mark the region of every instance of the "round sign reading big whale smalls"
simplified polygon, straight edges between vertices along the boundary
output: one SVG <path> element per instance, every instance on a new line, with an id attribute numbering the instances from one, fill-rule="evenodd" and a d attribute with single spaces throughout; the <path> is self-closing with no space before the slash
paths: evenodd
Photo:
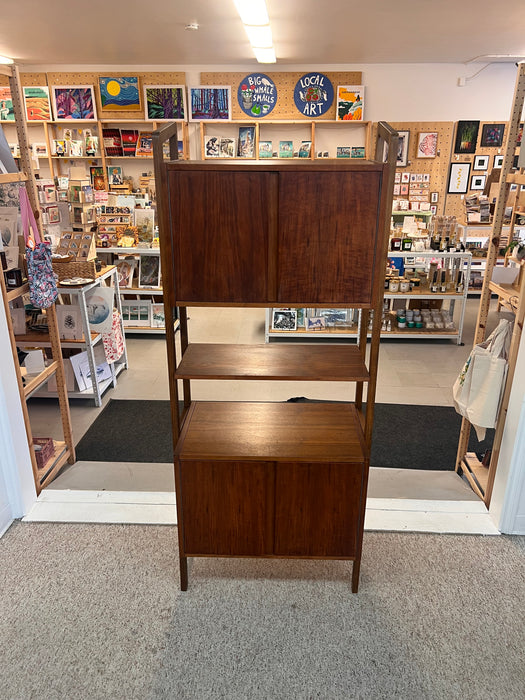
<path id="1" fill-rule="evenodd" d="M 266 75 L 261 73 L 253 73 L 248 75 L 240 82 L 237 93 L 239 105 L 245 114 L 253 118 L 259 118 L 268 115 L 273 109 L 277 102 L 277 89 L 274 82 Z"/>
<path id="2" fill-rule="evenodd" d="M 308 117 L 313 118 L 321 116 L 327 112 L 333 103 L 334 95 L 334 89 L 332 84 L 326 75 L 318 72 L 314 72 L 303 75 L 298 81 L 294 89 L 294 101 L 297 108 L 302 114 Z"/>

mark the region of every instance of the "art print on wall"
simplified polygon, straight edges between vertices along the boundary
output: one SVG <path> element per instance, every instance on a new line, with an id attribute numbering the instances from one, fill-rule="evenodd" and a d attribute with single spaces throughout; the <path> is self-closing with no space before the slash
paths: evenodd
<path id="1" fill-rule="evenodd" d="M 486 175 L 473 175 L 471 179 L 470 189 L 473 190 L 483 190 L 485 186 L 486 179 Z"/>
<path id="2" fill-rule="evenodd" d="M 459 154 L 475 154 L 480 121 L 458 121 L 457 126 L 454 153 Z"/>
<path id="3" fill-rule="evenodd" d="M 398 149 L 396 165 L 398 167 L 406 167 L 408 163 L 408 154 L 410 131 L 406 130 L 407 131 L 398 131 Z"/>
<path id="4" fill-rule="evenodd" d="M 10 88 L 6 86 L 0 86 L 0 121 L 14 121 L 15 119 L 13 103 Z"/>
<path id="5" fill-rule="evenodd" d="M 418 134 L 418 140 L 416 152 L 416 158 L 436 158 L 437 153 L 438 132 L 422 132 Z"/>
<path id="6" fill-rule="evenodd" d="M 139 87 L 139 76 L 115 77 L 107 76 L 109 77 L 99 77 L 99 86 L 101 111 L 114 111 L 129 110 L 134 111 L 141 110 L 141 105 Z"/>
<path id="7" fill-rule="evenodd" d="M 488 168 L 490 156 L 486 155 L 479 155 L 474 158 L 473 170 L 478 171 L 486 171 Z"/>
<path id="8" fill-rule="evenodd" d="M 494 158 L 494 162 L 493 167 L 494 169 L 498 169 L 502 168 L 503 164 L 504 156 L 502 155 L 495 155 Z"/>
<path id="9" fill-rule="evenodd" d="M 327 76 L 319 72 L 312 72 L 302 76 L 297 82 L 294 89 L 294 99 L 295 105 L 299 112 L 305 116 L 312 118 L 321 116 L 327 112 L 333 104 L 334 96 L 334 89 L 332 84 Z"/>
<path id="10" fill-rule="evenodd" d="M 230 86 L 198 86 L 189 88 L 190 102 L 190 108 L 189 121 L 216 120 L 231 120 L 231 90 Z"/>
<path id="11" fill-rule="evenodd" d="M 97 117 L 95 105 L 93 86 L 85 85 L 78 86 L 53 86 L 52 90 L 53 108 L 56 121 L 79 120 L 86 120 L 95 121 Z"/>
<path id="12" fill-rule="evenodd" d="M 51 108 L 49 90 L 47 86 L 23 86 L 23 96 L 25 105 L 26 121 L 47 121 L 51 120 Z"/>
<path id="13" fill-rule="evenodd" d="M 463 194 L 467 192 L 471 165 L 470 163 L 451 163 L 449 176 L 448 193 L 455 194 Z"/>
<path id="14" fill-rule="evenodd" d="M 237 92 L 238 103 L 243 112 L 252 118 L 259 118 L 267 116 L 274 108 L 277 102 L 277 89 L 275 84 L 271 78 L 267 75 L 262 73 L 252 73 L 245 76 L 239 84 Z"/>
<path id="15" fill-rule="evenodd" d="M 481 145 L 483 147 L 501 147 L 503 143 L 503 139 L 505 127 L 505 124 L 484 124 L 482 128 Z"/>
<path id="16" fill-rule="evenodd" d="M 161 121 L 171 121 L 184 120 L 186 117 L 186 109 L 185 86 L 181 85 L 154 85 L 150 86 L 144 86 L 146 120 Z"/>
<path id="17" fill-rule="evenodd" d="M 346 121 L 350 120 L 355 121 L 359 121 L 363 120 L 364 110 L 364 86 L 338 86 L 337 91 L 336 120 Z"/>

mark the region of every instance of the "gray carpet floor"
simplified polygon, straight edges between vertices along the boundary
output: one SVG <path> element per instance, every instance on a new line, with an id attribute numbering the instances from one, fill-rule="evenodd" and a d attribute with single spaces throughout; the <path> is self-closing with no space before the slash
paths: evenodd
<path id="1" fill-rule="evenodd" d="M 191 563 L 189 591 L 179 591 L 176 527 L 27 523 L 15 522 L 0 541 L 0 699 L 5 700 L 105 699 L 122 700 L 233 698 L 407 700 L 439 699 L 512 700 L 523 697 L 525 673 L 524 663 L 525 537 L 440 536 L 398 533 L 365 533 L 359 594 L 352 595 L 349 586 L 351 564 L 342 562 L 195 559 Z"/>

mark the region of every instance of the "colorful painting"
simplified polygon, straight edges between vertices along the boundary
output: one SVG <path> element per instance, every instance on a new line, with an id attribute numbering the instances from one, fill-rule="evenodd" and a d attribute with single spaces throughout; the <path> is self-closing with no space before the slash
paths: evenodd
<path id="1" fill-rule="evenodd" d="M 484 124 L 482 128 L 481 145 L 483 147 L 501 147 L 503 143 L 503 139 L 505 127 L 505 124 Z"/>
<path id="2" fill-rule="evenodd" d="M 189 87 L 190 99 L 190 110 L 189 121 L 216 120 L 231 120 L 231 88 L 228 86 L 199 86 L 199 87 Z"/>
<path id="3" fill-rule="evenodd" d="M 416 155 L 417 158 L 435 158 L 437 154 L 438 132 L 422 132 L 418 134 L 418 141 Z"/>
<path id="4" fill-rule="evenodd" d="M 355 121 L 362 121 L 364 113 L 364 86 L 338 86 L 337 91 L 336 120 L 346 121 L 350 120 Z"/>
<path id="5" fill-rule="evenodd" d="M 310 118 L 318 117 L 323 115 L 329 110 L 333 103 L 334 97 L 334 90 L 331 82 L 326 75 L 318 72 L 314 72 L 303 75 L 297 82 L 294 89 L 294 100 L 296 108 L 304 115 Z"/>
<path id="6" fill-rule="evenodd" d="M 52 86 L 52 92 L 54 113 L 56 121 L 69 120 L 96 120 L 96 113 L 93 86 L 79 85 L 81 86 Z"/>
<path id="7" fill-rule="evenodd" d="M 459 154 L 475 154 L 480 121 L 458 121 L 457 126 L 454 153 Z"/>
<path id="8" fill-rule="evenodd" d="M 255 158 L 255 127 L 251 126 L 239 126 L 238 149 L 238 156 L 244 158 Z"/>
<path id="9" fill-rule="evenodd" d="M 90 166 L 90 173 L 91 181 L 93 189 L 98 191 L 105 190 L 105 186 L 104 171 L 102 166 Z"/>
<path id="10" fill-rule="evenodd" d="M 129 76 L 127 77 L 99 77 L 99 82 L 100 102 L 102 111 L 141 110 L 139 86 L 139 80 L 137 76 Z"/>
<path id="11" fill-rule="evenodd" d="M 184 120 L 186 115 L 185 87 L 182 85 L 173 86 L 165 85 L 155 85 L 153 86 L 145 86 L 144 90 L 146 110 L 146 119 L 156 121 L 169 121 Z"/>
<path id="12" fill-rule="evenodd" d="M 243 112 L 252 118 L 259 118 L 267 116 L 274 108 L 277 102 L 277 89 L 275 84 L 271 78 L 267 75 L 262 73 L 251 73 L 243 78 L 239 84 L 237 95 L 239 105 Z"/>
<path id="13" fill-rule="evenodd" d="M 5 86 L 0 86 L 0 121 L 15 121 L 14 111 L 11 93 L 9 87 Z"/>
<path id="14" fill-rule="evenodd" d="M 47 86 L 23 86 L 23 95 L 25 104 L 26 116 L 26 121 L 47 121 L 51 120 L 51 107 L 50 103 L 49 90 Z"/>

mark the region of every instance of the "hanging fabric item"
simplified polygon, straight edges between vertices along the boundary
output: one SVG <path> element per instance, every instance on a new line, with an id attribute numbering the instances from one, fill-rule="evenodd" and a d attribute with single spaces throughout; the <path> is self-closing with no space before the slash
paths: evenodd
<path id="1" fill-rule="evenodd" d="M 468 419 L 475 429 L 479 441 L 485 438 L 486 428 L 495 428 L 508 370 L 508 353 L 512 334 L 513 322 L 506 320 L 500 320 L 499 324 L 490 336 L 483 342 L 474 347 L 453 387 L 453 395 L 454 405 L 457 412 Z"/>
<path id="2" fill-rule="evenodd" d="M 121 317 L 118 310 L 114 309 L 113 312 L 112 329 L 107 333 L 103 333 L 102 336 L 104 349 L 107 361 L 110 364 L 118 360 L 124 354 L 124 339 L 122 329 Z"/>
<path id="3" fill-rule="evenodd" d="M 31 303 L 36 307 L 43 309 L 47 308 L 55 302 L 58 295 L 56 283 L 56 277 L 53 271 L 52 265 L 50 244 L 41 240 L 39 231 L 30 203 L 25 185 L 21 185 L 19 190 L 20 206 L 22 225 L 26 248 L 26 256 L 30 297 Z"/>

